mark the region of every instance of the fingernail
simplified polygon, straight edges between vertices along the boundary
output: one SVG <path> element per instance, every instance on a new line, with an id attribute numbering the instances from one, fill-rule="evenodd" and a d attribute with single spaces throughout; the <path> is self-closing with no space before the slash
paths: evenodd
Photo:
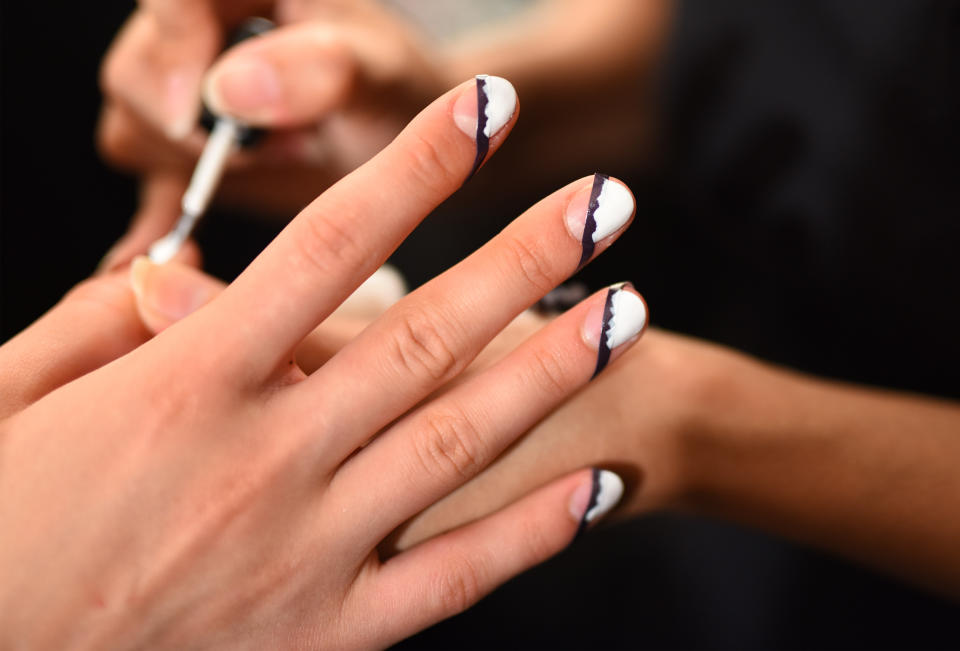
<path id="1" fill-rule="evenodd" d="M 583 482 L 572 494 L 569 505 L 569 510 L 572 517 L 579 523 L 578 536 L 591 524 L 604 516 L 618 503 L 624 492 L 624 485 L 622 479 L 614 472 L 593 468 L 589 481 Z"/>
<path id="2" fill-rule="evenodd" d="M 597 350 L 597 361 L 593 377 L 600 373 L 609 363 L 619 348 L 630 342 L 640 334 L 646 326 L 648 315 L 647 307 L 641 296 L 634 291 L 631 284 L 625 282 L 608 287 L 602 307 L 598 302 L 589 310 L 583 328 L 583 336 L 586 342 Z"/>
<path id="3" fill-rule="evenodd" d="M 282 89 L 276 69 L 261 58 L 247 55 L 243 57 L 226 61 L 215 67 L 208 76 L 204 84 L 204 99 L 211 110 L 217 114 L 226 114 L 253 120 L 270 120 L 276 111 L 282 94 Z"/>
<path id="4" fill-rule="evenodd" d="M 137 300 L 137 304 L 142 317 L 152 329 L 159 330 L 193 313 L 212 298 L 210 290 L 194 281 L 189 272 L 179 270 L 174 267 L 155 265 L 146 256 L 138 256 L 132 263 L 130 273 L 130 283 Z M 162 275 L 154 275 L 159 269 Z"/>
<path id="5" fill-rule="evenodd" d="M 146 280 L 146 276 L 150 273 L 153 265 L 146 256 L 137 256 L 132 262 L 130 270 L 130 282 L 132 290 L 139 301 L 143 298 Z"/>
<path id="6" fill-rule="evenodd" d="M 198 119 L 199 108 L 196 93 L 199 79 L 195 74 L 184 72 L 176 72 L 169 75 L 166 81 L 165 106 L 165 114 L 167 118 L 165 129 L 167 137 L 176 141 L 182 140 L 188 136 L 193 129 Z"/>
<path id="7" fill-rule="evenodd" d="M 595 251 L 595 244 L 619 230 L 634 214 L 635 204 L 632 193 L 622 184 L 610 179 L 608 175 L 598 173 L 594 175 L 592 186 L 588 195 L 586 188 L 577 193 L 568 204 L 565 216 L 567 226 L 570 234 L 581 242 L 581 254 L 578 269 L 584 266 L 592 257 Z"/>
<path id="8" fill-rule="evenodd" d="M 475 91 L 465 90 L 456 101 L 453 108 L 453 115 L 455 123 L 462 132 L 476 140 L 476 153 L 475 160 L 468 179 L 477 171 L 484 161 L 489 150 L 489 140 L 508 123 L 516 111 L 517 99 L 516 91 L 510 82 L 504 78 L 487 75 L 477 75 L 475 79 Z"/>

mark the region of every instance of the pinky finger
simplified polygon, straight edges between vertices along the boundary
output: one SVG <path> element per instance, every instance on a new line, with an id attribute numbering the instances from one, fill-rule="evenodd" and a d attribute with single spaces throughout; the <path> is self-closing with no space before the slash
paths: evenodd
<path id="1" fill-rule="evenodd" d="M 376 575 L 375 597 L 367 601 L 365 612 L 370 621 L 381 622 L 384 628 L 380 642 L 387 643 L 398 640 L 467 609 L 512 577 L 546 560 L 568 546 L 578 534 L 611 510 L 623 494 L 623 483 L 619 476 L 607 470 L 590 469 L 580 471 L 551 483 L 496 513 L 425 542 L 385 563 Z M 370 613 L 370 603 L 384 612 Z"/>

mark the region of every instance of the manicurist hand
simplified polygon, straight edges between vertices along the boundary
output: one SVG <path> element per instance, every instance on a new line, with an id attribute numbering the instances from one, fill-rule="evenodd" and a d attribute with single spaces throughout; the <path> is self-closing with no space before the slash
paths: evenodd
<path id="1" fill-rule="evenodd" d="M 384 260 L 415 224 L 464 182 L 487 139 L 491 152 L 501 144 L 515 117 L 515 95 L 503 79 L 491 78 L 462 84 L 426 108 L 389 147 L 310 204 L 232 285 L 203 307 L 132 351 L 145 334 L 136 328 L 93 363 L 69 365 L 56 377 L 11 401 L 0 425 L 0 521 L 4 522 L 0 557 L 0 636 L 4 646 L 65 647 L 379 648 L 467 607 L 504 580 L 567 546 L 579 530 L 610 509 L 621 493 L 615 474 L 584 468 L 541 486 L 504 508 L 381 562 L 376 548 L 392 530 L 475 475 L 515 439 L 630 346 L 645 327 L 646 307 L 630 286 L 617 285 L 586 299 L 483 372 L 439 395 L 430 394 L 459 374 L 494 335 L 524 309 L 610 243 L 633 216 L 633 200 L 623 185 L 601 176 L 576 181 L 543 200 L 465 261 L 401 300 L 308 376 L 290 356 L 303 339 Z M 30 362 L 30 346 L 45 341 L 31 328 L 0 350 L 5 368 Z M 89 337 L 82 312 L 74 313 L 77 346 Z M 478 92 L 486 93 L 488 109 L 477 139 Z M 10 395 L 25 378 L 11 375 L 2 395 Z M 67 359 L 70 341 L 56 353 Z"/>
<path id="2" fill-rule="evenodd" d="M 179 201 L 206 134 L 196 126 L 202 98 L 209 107 L 270 131 L 261 143 L 232 157 L 216 200 L 243 211 L 287 219 L 327 186 L 383 148 L 426 101 L 463 79 L 484 72 L 510 78 L 525 94 L 529 119 L 506 160 L 485 175 L 474 195 L 523 175 L 534 188 L 579 174 L 584 160 L 599 169 L 630 169 L 647 148 L 652 101 L 646 81 L 651 80 L 666 39 L 672 3 L 662 0 L 554 0 L 534 5 L 507 20 L 477 27 L 444 42 L 425 39 L 404 18 L 372 0 L 142 0 L 108 52 L 101 75 L 105 98 L 99 129 L 99 146 L 109 161 L 138 173 L 144 185 L 138 219 L 102 264 L 110 270 L 126 264 L 169 229 L 179 212 Z M 275 19 L 278 28 L 220 53 L 228 36 L 242 20 L 255 14 Z M 174 201 L 164 201 L 165 191 L 156 192 L 157 177 L 166 177 L 165 186 L 179 185 Z"/>
<path id="3" fill-rule="evenodd" d="M 370 0 L 291 0 L 230 2 L 223 0 L 144 0 L 134 12 L 108 52 L 101 72 L 105 98 L 99 131 L 101 150 L 113 163 L 140 173 L 148 184 L 157 176 L 179 176 L 181 194 L 207 134 L 198 126 L 201 100 L 212 110 L 270 130 L 262 143 L 235 156 L 219 196 L 250 210 L 280 216 L 292 215 L 321 191 L 384 147 L 422 106 L 461 78 L 441 77 L 413 29 L 397 15 Z M 179 212 L 176 204 L 171 209 L 148 209 L 154 219 L 139 222 L 108 264 L 117 267 L 143 251 L 139 241 L 156 239 L 168 229 Z M 260 14 L 277 19 L 278 28 L 221 52 L 228 36 L 244 18 Z"/>

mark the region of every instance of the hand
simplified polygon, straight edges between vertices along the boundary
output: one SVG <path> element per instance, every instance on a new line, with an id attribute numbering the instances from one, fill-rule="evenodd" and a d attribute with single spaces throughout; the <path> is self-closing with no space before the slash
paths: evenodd
<path id="1" fill-rule="evenodd" d="M 0 422 L 0 516 L 7 534 L 0 550 L 0 636 L 41 646 L 294 646 L 381 647 L 468 606 L 501 582 L 567 545 L 580 527 L 610 508 L 618 495 L 615 475 L 581 470 L 535 491 L 507 508 L 382 562 L 375 550 L 390 531 L 470 478 L 600 368 L 628 348 L 644 328 L 646 310 L 632 289 L 620 286 L 589 297 L 491 368 L 432 400 L 426 397 L 455 376 L 516 314 L 574 271 L 580 260 L 588 200 L 598 183 L 605 189 L 593 221 L 606 226 L 594 253 L 604 250 L 632 216 L 632 202 L 621 184 L 600 178 L 577 181 L 540 202 L 474 255 L 400 301 L 308 377 L 290 358 L 290 351 L 384 260 L 406 233 L 464 180 L 477 154 L 472 130 L 456 128 L 476 119 L 477 84 L 471 80 L 434 102 L 383 152 L 307 207 L 234 283 L 209 304 L 133 351 L 38 398 Z M 513 118 L 492 131 L 490 147 L 498 148 Z"/>
<path id="2" fill-rule="evenodd" d="M 196 124 L 202 98 L 215 111 L 270 130 L 270 135 L 255 148 L 237 155 L 223 181 L 220 198 L 269 215 L 289 215 L 386 145 L 422 106 L 450 85 L 409 25 L 374 2 L 329 0 L 254 2 L 155 0 L 141 2 L 107 54 L 102 73 L 105 101 L 98 134 L 102 152 L 113 163 L 141 174 L 149 181 L 157 175 L 178 177 L 184 187 L 206 137 Z M 145 231 L 156 237 L 168 230 L 179 211 L 145 208 L 153 221 L 141 222 L 115 252 L 107 267 L 121 266 L 145 249 L 136 246 Z M 237 45 L 216 58 L 228 32 L 243 18 L 258 11 L 275 15 L 281 25 L 273 31 Z"/>
<path id="3" fill-rule="evenodd" d="M 539 486 L 583 466 L 614 467 L 626 482 L 626 493 L 614 516 L 620 518 L 669 507 L 683 506 L 692 481 L 683 448 L 698 416 L 707 379 L 717 375 L 729 353 L 715 346 L 653 329 L 618 362 L 523 435 L 479 475 L 404 524 L 380 548 L 387 556 L 498 510 Z M 226 285 L 194 268 L 175 264 L 155 265 L 140 257 L 134 264 L 132 274 L 139 312 L 149 330 L 159 333 L 213 299 Z M 307 373 L 319 368 L 358 335 L 378 314 L 339 313 L 330 316 L 302 341 L 294 355 Z M 438 395 L 490 368 L 521 343 L 554 320 L 526 310 L 489 343 L 466 370 L 436 391 Z"/>

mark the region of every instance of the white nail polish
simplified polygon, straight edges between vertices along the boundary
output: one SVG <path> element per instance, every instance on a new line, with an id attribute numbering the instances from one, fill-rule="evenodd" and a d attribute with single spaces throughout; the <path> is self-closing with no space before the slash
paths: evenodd
<path id="1" fill-rule="evenodd" d="M 511 83 L 504 78 L 487 75 L 477 75 L 477 79 L 483 81 L 480 85 L 480 90 L 485 96 L 485 105 L 483 111 L 485 119 L 479 121 L 484 123 L 482 129 L 483 136 L 490 138 L 506 125 L 514 114 L 516 109 L 517 97 L 515 90 Z"/>
<path id="2" fill-rule="evenodd" d="M 610 318 L 604 330 L 607 347 L 611 350 L 621 345 L 638 334 L 643 328 L 646 323 L 647 315 L 645 304 L 639 296 L 621 287 L 617 289 L 611 289 L 610 304 Z"/>
<path id="3" fill-rule="evenodd" d="M 624 484 L 620 477 L 615 473 L 605 470 L 594 470 L 593 481 L 593 488 L 587 509 L 584 514 L 582 524 L 586 525 L 606 514 L 618 503 L 624 491 Z"/>
<path id="4" fill-rule="evenodd" d="M 604 177 L 602 187 L 596 200 L 596 206 L 592 211 L 592 217 L 595 225 L 592 235 L 593 242 L 597 242 L 617 231 L 633 214 L 635 206 L 632 194 L 621 184 Z"/>

